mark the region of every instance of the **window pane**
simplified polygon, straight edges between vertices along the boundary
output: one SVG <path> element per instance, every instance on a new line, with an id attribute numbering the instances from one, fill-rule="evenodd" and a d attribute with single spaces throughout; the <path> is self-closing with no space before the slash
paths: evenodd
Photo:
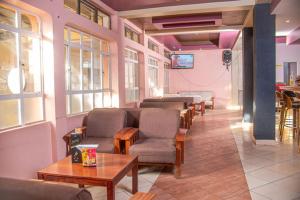
<path id="1" fill-rule="evenodd" d="M 70 59 L 71 77 L 71 86 L 72 90 L 80 90 L 81 88 L 81 82 L 80 65 L 80 49 L 76 48 L 70 48 Z"/>
<path id="2" fill-rule="evenodd" d="M 93 94 L 84 94 L 84 104 L 83 108 L 84 110 L 82 111 L 89 111 L 93 109 Z"/>
<path id="3" fill-rule="evenodd" d="M 106 41 L 102 40 L 101 51 L 108 53 L 109 53 L 109 43 Z"/>
<path id="4" fill-rule="evenodd" d="M 28 93 L 33 92 L 39 92 L 41 91 L 40 60 L 40 43 L 39 39 L 28 37 L 21 37 L 21 64 L 24 75 L 25 76 L 23 80 L 24 82 L 24 91 Z"/>
<path id="5" fill-rule="evenodd" d="M 94 67 L 93 71 L 94 83 L 94 90 L 98 90 L 102 88 L 101 77 L 102 72 L 101 67 L 100 56 L 100 52 L 96 50 L 94 52 L 93 58 L 94 57 L 93 63 Z"/>
<path id="6" fill-rule="evenodd" d="M 12 9 L 4 5 L 0 5 L 0 24 L 4 24 L 8 25 L 15 26 L 16 22 L 16 14 L 15 10 Z"/>
<path id="7" fill-rule="evenodd" d="M 19 114 L 18 103 L 19 105 L 19 100 L 15 99 L 13 100 L 1 100 L 0 103 L 0 107 L 1 113 L 6 113 L 0 115 L 0 129 L 2 129 L 19 125 L 19 119 L 18 121 Z"/>
<path id="8" fill-rule="evenodd" d="M 36 97 L 34 98 L 25 98 L 24 101 L 24 121 L 25 123 L 29 123 L 37 121 L 39 121 L 43 120 L 43 104 L 42 97 Z"/>
<path id="9" fill-rule="evenodd" d="M 110 16 L 98 10 L 98 23 L 99 25 L 108 29 L 110 29 Z"/>
<path id="10" fill-rule="evenodd" d="M 82 39 L 82 45 L 86 47 L 91 48 L 91 44 L 92 40 L 90 36 L 83 34 Z"/>
<path id="11" fill-rule="evenodd" d="M 80 33 L 73 31 L 71 31 L 70 34 L 70 42 L 74 44 L 80 45 Z"/>
<path id="12" fill-rule="evenodd" d="M 103 93 L 104 97 L 104 107 L 111 107 L 112 103 L 111 105 L 111 92 L 105 92 Z"/>
<path id="13" fill-rule="evenodd" d="M 83 90 L 91 90 L 93 89 L 91 76 L 92 72 L 91 63 L 91 53 L 92 52 L 83 50 L 83 70 Z"/>
<path id="14" fill-rule="evenodd" d="M 65 86 L 67 91 L 70 90 L 70 68 L 68 62 L 68 48 L 65 44 L 64 48 L 64 52 L 65 66 Z"/>
<path id="15" fill-rule="evenodd" d="M 77 11 L 77 0 L 64 0 L 64 7 L 70 10 L 71 10 L 71 11 L 76 13 Z"/>
<path id="16" fill-rule="evenodd" d="M 15 34 L 8 31 L 2 30 L 0 28 L 0 95 L 3 94 L 7 94 L 18 93 L 20 92 L 19 75 L 19 69 L 17 68 L 16 53 L 17 52 L 16 45 L 16 36 Z"/>
<path id="17" fill-rule="evenodd" d="M 110 83 L 109 77 L 110 79 L 109 74 L 109 56 L 102 55 L 104 56 L 102 56 L 103 76 L 103 88 L 106 89 L 110 88 L 110 84 L 109 81 Z"/>
<path id="18" fill-rule="evenodd" d="M 70 114 L 70 95 L 66 95 L 66 110 L 67 114 Z"/>
<path id="19" fill-rule="evenodd" d="M 65 28 L 64 31 L 64 41 L 68 41 L 69 37 L 68 39 L 68 29 Z"/>
<path id="20" fill-rule="evenodd" d="M 80 15 L 85 17 L 90 20 L 94 21 L 95 15 L 95 10 L 91 7 L 82 2 L 80 4 Z"/>
<path id="21" fill-rule="evenodd" d="M 102 108 L 103 106 L 103 93 L 96 93 L 95 96 L 95 107 L 98 108 Z"/>
<path id="22" fill-rule="evenodd" d="M 71 113 L 73 114 L 80 113 L 81 111 L 82 100 L 82 96 L 81 94 L 77 94 L 75 95 L 71 95 L 71 99 L 72 103 L 71 108 Z"/>
<path id="23" fill-rule="evenodd" d="M 39 32 L 39 24 L 37 18 L 35 16 L 28 14 L 22 13 L 21 16 L 21 27 L 22 29 L 34 32 Z"/>

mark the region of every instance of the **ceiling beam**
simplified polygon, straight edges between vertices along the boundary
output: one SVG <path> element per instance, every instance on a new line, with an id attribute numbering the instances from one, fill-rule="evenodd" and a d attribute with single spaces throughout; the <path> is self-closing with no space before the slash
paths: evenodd
<path id="1" fill-rule="evenodd" d="M 187 14 L 198 13 L 221 12 L 225 11 L 244 10 L 249 10 L 254 4 L 255 6 L 255 0 L 236 0 L 234 1 L 219 2 L 209 3 L 191 4 L 187 5 L 173 6 L 160 7 L 156 8 L 140 9 L 136 10 L 122 11 L 118 12 L 118 16 L 125 18 L 133 18 L 150 17 L 159 16 L 174 15 Z"/>
<path id="2" fill-rule="evenodd" d="M 144 32 L 148 35 L 152 36 L 167 35 L 177 35 L 184 34 L 203 33 L 216 33 L 230 31 L 239 31 L 241 30 L 243 26 L 237 25 L 239 26 L 223 26 L 205 27 L 201 27 L 195 28 L 197 27 L 189 28 L 184 28 L 157 30 L 147 30 Z"/>
<path id="3" fill-rule="evenodd" d="M 251 8 L 248 12 L 246 18 L 245 18 L 243 26 L 246 27 L 253 27 L 253 8 Z"/>

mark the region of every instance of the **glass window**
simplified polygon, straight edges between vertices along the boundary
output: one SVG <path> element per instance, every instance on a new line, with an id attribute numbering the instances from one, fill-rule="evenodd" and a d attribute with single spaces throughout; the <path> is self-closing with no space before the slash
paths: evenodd
<path id="1" fill-rule="evenodd" d="M 129 49 L 125 49 L 125 85 L 126 97 L 126 101 L 127 103 L 131 102 L 135 102 L 139 101 L 139 71 L 138 54 L 137 52 Z"/>
<path id="2" fill-rule="evenodd" d="M 36 17 L 32 15 L 23 13 L 21 15 L 21 28 L 28 31 L 35 32 L 39 32 L 39 24 Z"/>
<path id="3" fill-rule="evenodd" d="M 148 70 L 149 76 L 148 74 L 149 90 L 149 96 L 157 96 L 159 95 L 158 78 L 158 60 L 155 59 L 150 57 L 148 61 L 148 66 L 149 72 Z"/>
<path id="4" fill-rule="evenodd" d="M 150 40 L 148 40 L 148 48 L 151 49 L 151 50 L 156 52 L 159 53 L 159 49 L 158 45 L 157 45 L 153 42 Z"/>
<path id="5" fill-rule="evenodd" d="M 77 11 L 78 4 L 77 6 L 77 4 L 78 0 L 64 0 L 64 7 L 70 10 L 71 10 L 71 11 L 76 13 Z"/>
<path id="6" fill-rule="evenodd" d="M 16 26 L 16 11 L 14 9 L 7 7 L 9 6 L 4 5 L 0 5 L 0 24 L 10 25 L 12 26 Z"/>
<path id="7" fill-rule="evenodd" d="M 10 25 L 10 28 L 6 30 L 5 26 L 0 30 L 0 111 L 6 114 L 0 115 L 0 130 L 12 127 L 43 120 L 44 108 L 42 91 L 41 60 L 41 39 L 39 19 L 35 16 L 23 11 L 18 8 L 11 8 L 3 4 L 0 4 L 0 25 Z"/>
<path id="8" fill-rule="evenodd" d="M 71 11 L 81 15 L 82 16 L 96 23 L 102 27 L 109 29 L 111 28 L 111 25 L 110 16 L 101 11 L 92 1 L 88 0 L 64 0 L 64 7 L 67 9 L 71 10 Z"/>
<path id="9" fill-rule="evenodd" d="M 139 43 L 139 34 L 127 27 L 125 27 L 125 37 L 130 39 L 131 40 L 135 41 L 135 42 Z"/>
<path id="10" fill-rule="evenodd" d="M 80 4 L 80 15 L 83 16 L 88 19 L 92 21 L 95 21 L 95 17 L 96 13 L 94 12 L 96 12 L 95 7 L 94 7 L 90 5 L 84 1 L 81 1 Z"/>
<path id="11" fill-rule="evenodd" d="M 65 29 L 65 54 L 66 82 L 67 114 L 74 114 L 89 111 L 96 107 L 100 107 L 111 106 L 110 62 L 109 43 L 106 41 L 98 39 L 92 36 L 74 29 L 67 27 Z M 70 38 L 66 37 L 70 34 Z"/>

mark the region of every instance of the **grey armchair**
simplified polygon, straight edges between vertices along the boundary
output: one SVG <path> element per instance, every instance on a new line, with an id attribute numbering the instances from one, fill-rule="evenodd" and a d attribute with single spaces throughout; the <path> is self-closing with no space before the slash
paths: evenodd
<path id="1" fill-rule="evenodd" d="M 99 144 L 99 147 L 97 148 L 97 152 L 106 153 L 121 153 L 120 144 L 120 136 L 129 129 L 126 127 L 126 111 L 120 109 L 114 108 L 96 108 L 88 113 L 88 115 L 84 118 L 83 123 L 83 131 L 81 144 Z M 70 137 L 71 131 L 62 138 L 66 141 L 67 151 L 67 156 L 70 151 Z"/>
<path id="2" fill-rule="evenodd" d="M 185 135 L 179 132 L 180 111 L 176 110 L 165 109 L 155 108 L 146 108 L 141 110 L 140 117 L 139 125 L 139 129 L 132 129 L 120 138 L 125 141 L 125 150 L 126 154 L 134 155 L 138 155 L 139 164 L 142 165 L 162 164 L 171 165 L 175 165 L 176 169 L 176 175 L 180 175 L 180 167 L 184 160 L 184 139 Z"/>

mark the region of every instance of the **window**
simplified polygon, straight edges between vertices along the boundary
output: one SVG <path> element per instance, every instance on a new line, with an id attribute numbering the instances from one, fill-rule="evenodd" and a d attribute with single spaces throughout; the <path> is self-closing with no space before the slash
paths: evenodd
<path id="1" fill-rule="evenodd" d="M 153 42 L 150 40 L 148 40 L 148 48 L 151 49 L 151 50 L 156 52 L 159 53 L 159 49 L 158 45 L 157 45 Z"/>
<path id="2" fill-rule="evenodd" d="M 70 10 L 75 13 L 79 14 L 84 17 L 96 23 L 102 27 L 104 27 L 108 29 L 110 29 L 111 25 L 110 24 L 110 16 L 101 11 L 97 6 L 90 1 L 86 0 L 64 0 L 64 5 L 66 9 Z"/>
<path id="3" fill-rule="evenodd" d="M 169 92 L 169 74 L 170 64 L 166 63 L 164 65 L 164 94 L 168 94 Z"/>
<path id="4" fill-rule="evenodd" d="M 164 50 L 164 57 L 170 59 L 171 59 L 171 52 L 170 52 L 166 50 Z"/>
<path id="5" fill-rule="evenodd" d="M 129 49 L 125 49 L 125 83 L 126 97 L 126 101 L 127 103 L 132 102 L 137 102 L 139 99 L 139 71 L 138 54 L 137 52 Z"/>
<path id="6" fill-rule="evenodd" d="M 67 114 L 74 114 L 89 111 L 96 107 L 111 107 L 111 95 L 110 70 L 110 63 L 109 44 L 107 41 L 101 40 L 92 36 L 74 29 L 66 27 L 64 31 L 65 41 L 65 57 L 66 79 L 66 92 Z"/>
<path id="7" fill-rule="evenodd" d="M 139 34 L 127 27 L 125 27 L 125 37 L 138 43 L 139 43 Z"/>
<path id="8" fill-rule="evenodd" d="M 150 57 L 148 60 L 149 76 L 149 96 L 157 96 L 158 94 L 158 60 L 155 59 Z"/>
<path id="9" fill-rule="evenodd" d="M 0 129 L 4 129 L 17 126 L 21 126 L 30 123 L 40 121 L 44 119 L 43 92 L 41 70 L 41 39 L 40 22 L 38 17 L 17 8 L 13 8 L 3 4 L 0 4 L 0 109 L 2 114 L 0 116 Z"/>

